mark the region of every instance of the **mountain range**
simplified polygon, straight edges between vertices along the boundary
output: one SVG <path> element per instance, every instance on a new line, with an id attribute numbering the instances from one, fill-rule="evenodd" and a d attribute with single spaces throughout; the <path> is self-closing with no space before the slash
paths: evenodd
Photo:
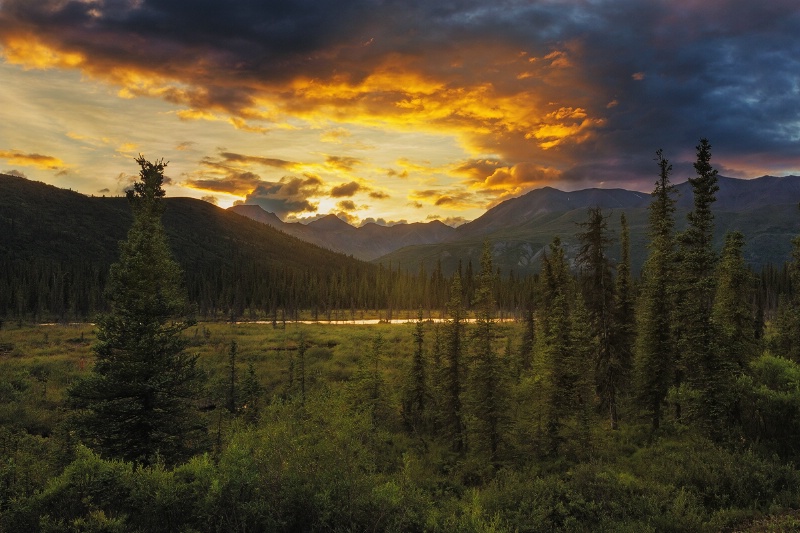
<path id="1" fill-rule="evenodd" d="M 315 244 L 368 261 L 377 259 L 402 247 L 423 244 L 432 244 L 444 241 L 456 230 L 437 220 L 427 223 L 398 224 L 393 226 L 383 226 L 371 222 L 359 227 L 352 226 L 335 215 L 330 214 L 306 224 L 298 223 L 284 223 L 277 215 L 266 211 L 257 205 L 235 205 L 228 210 L 268 225 L 285 233 Z"/>
<path id="2" fill-rule="evenodd" d="M 470 261 L 477 262 L 483 241 L 488 240 L 494 246 L 494 262 L 504 271 L 522 273 L 536 271 L 543 252 L 556 234 L 560 239 L 573 259 L 579 245 L 575 236 L 580 230 L 579 224 L 587 219 L 587 208 L 600 207 L 607 213 L 609 228 L 619 236 L 619 215 L 624 212 L 630 226 L 633 268 L 638 271 L 646 258 L 648 211 L 651 194 L 631 190 L 594 188 L 567 192 L 545 186 L 499 204 L 477 219 L 456 228 L 451 228 L 439 222 L 403 224 L 388 227 L 370 223 L 357 229 L 331 214 L 306 225 L 296 223 L 288 224 L 256 205 L 234 206 L 231 210 L 267 224 L 288 234 L 358 258 L 408 269 L 417 269 L 421 263 L 429 271 L 439 263 L 445 272 L 451 272 Z M 720 176 L 713 210 L 715 214 L 715 245 L 719 248 L 727 231 L 739 230 L 746 236 L 745 259 L 755 267 L 769 263 L 778 264 L 789 259 L 792 238 L 800 232 L 800 176 L 777 177 L 769 176 L 747 180 Z M 679 230 L 685 227 L 686 217 L 693 204 L 691 185 L 685 182 L 677 185 L 676 223 Z M 618 249 L 614 248 L 609 254 L 618 258 Z"/>
<path id="3" fill-rule="evenodd" d="M 209 271 L 234 268 L 233 264 L 252 264 L 254 268 L 276 268 L 333 272 L 342 267 L 359 272 L 371 268 L 358 259 L 416 271 L 422 263 L 428 272 L 440 264 L 445 275 L 470 262 L 477 266 L 484 240 L 492 243 L 495 265 L 503 271 L 521 274 L 537 271 L 542 254 L 557 234 L 572 258 L 579 246 L 576 236 L 591 207 L 601 207 L 608 216 L 609 229 L 619 238 L 619 215 L 624 212 L 630 225 L 633 267 L 638 271 L 647 255 L 648 208 L 651 194 L 621 189 L 589 189 L 567 192 L 545 187 L 498 204 L 473 221 L 453 229 L 438 221 L 390 226 L 367 224 L 357 229 L 331 214 L 309 224 L 287 223 L 257 206 L 240 205 L 226 210 L 202 201 L 186 198 L 167 198 L 164 222 L 174 253 L 187 273 L 200 268 Z M 5 258 L 41 258 L 48 261 L 91 262 L 103 271 L 118 255 L 118 242 L 125 237 L 131 221 L 130 209 L 124 197 L 91 197 L 19 177 L 0 175 L 0 253 Z M 775 177 L 767 176 L 750 180 L 721 177 L 713 208 L 715 215 L 715 244 L 719 250 L 726 231 L 741 230 L 746 237 L 745 259 L 754 266 L 782 263 L 790 258 L 792 238 L 800 233 L 800 176 Z M 689 183 L 677 184 L 678 195 L 676 218 L 678 229 L 683 228 L 693 200 Z M 609 250 L 612 260 L 619 256 L 618 244 Z"/>

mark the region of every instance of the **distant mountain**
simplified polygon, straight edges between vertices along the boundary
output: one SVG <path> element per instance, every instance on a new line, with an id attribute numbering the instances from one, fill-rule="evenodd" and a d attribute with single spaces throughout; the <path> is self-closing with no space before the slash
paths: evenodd
<path id="1" fill-rule="evenodd" d="M 282 222 L 277 216 L 264 210 L 259 205 L 236 205 L 228 210 L 271 226 L 283 232 L 326 248 L 364 260 L 372 260 L 406 246 L 436 243 L 444 241 L 457 230 L 439 221 L 424 223 L 398 224 L 393 226 L 383 226 L 373 223 L 369 223 L 357 228 L 351 225 L 332 214 L 323 217 L 307 224 Z"/>
<path id="2" fill-rule="evenodd" d="M 439 262 L 447 273 L 470 261 L 477 265 L 483 240 L 488 240 L 494 245 L 494 261 L 503 271 L 528 272 L 538 270 L 542 254 L 555 235 L 559 235 L 571 258 L 579 249 L 575 235 L 580 229 L 578 224 L 587 220 L 587 208 L 599 206 L 609 215 L 609 227 L 619 236 L 619 215 L 625 212 L 631 231 L 632 261 L 634 269 L 638 271 L 646 258 L 648 207 L 651 201 L 651 194 L 619 189 L 590 189 L 568 192 L 546 187 L 500 203 L 475 220 L 459 227 L 443 242 L 421 246 L 413 246 L 397 250 L 374 261 L 416 270 L 421 262 L 430 270 Z M 717 199 L 713 206 L 715 217 L 715 245 L 720 248 L 726 231 L 741 230 L 746 237 L 745 260 L 757 267 L 767 263 L 779 264 L 789 259 L 792 238 L 800 232 L 800 176 L 777 177 L 766 176 L 750 180 L 720 177 Z M 685 226 L 686 213 L 692 209 L 693 201 L 690 183 L 677 184 L 678 196 L 676 220 L 679 229 Z M 610 253 L 617 258 L 618 250 L 613 247 Z"/>
<path id="3" fill-rule="evenodd" d="M 589 207 L 600 207 L 604 209 L 628 209 L 648 206 L 650 199 L 649 194 L 621 189 L 601 189 L 595 188 L 571 192 L 565 192 L 549 187 L 545 187 L 530 192 L 522 196 L 505 201 L 492 208 L 479 218 L 457 228 L 456 234 L 452 236 L 451 241 L 470 235 L 490 234 L 521 222 L 534 219 L 540 216 L 555 213 L 561 213 Z"/>

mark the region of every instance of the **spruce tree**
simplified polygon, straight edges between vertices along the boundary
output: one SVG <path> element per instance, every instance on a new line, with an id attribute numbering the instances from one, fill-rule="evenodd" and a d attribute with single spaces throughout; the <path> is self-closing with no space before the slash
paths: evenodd
<path id="1" fill-rule="evenodd" d="M 694 208 L 687 216 L 689 227 L 679 235 L 678 295 L 674 323 L 680 357 L 676 365 L 675 385 L 680 388 L 683 382 L 701 398 L 693 413 L 700 425 L 708 430 L 720 410 L 719 400 L 721 383 L 718 378 L 719 366 L 713 345 L 715 335 L 711 318 L 715 291 L 716 256 L 712 247 L 714 217 L 711 208 L 718 190 L 717 171 L 710 165 L 711 147 L 706 139 L 701 139 L 697 149 L 697 160 L 694 164 L 697 176 L 689 179 L 693 192 Z M 679 418 L 681 403 L 676 403 L 676 413 Z"/>
<path id="2" fill-rule="evenodd" d="M 713 373 L 707 401 L 710 409 L 708 422 L 711 436 L 719 441 L 730 437 L 730 428 L 737 422 L 738 400 L 735 388 L 737 377 L 741 376 L 757 354 L 757 346 L 753 316 L 753 276 L 746 266 L 742 253 L 745 237 L 739 232 L 727 233 L 717 272 L 717 284 L 712 313 L 712 321 L 714 336 L 711 353 L 708 358 L 708 367 Z"/>
<path id="3" fill-rule="evenodd" d="M 537 393 L 540 403 L 544 452 L 549 455 L 556 455 L 567 438 L 564 431 L 565 427 L 575 420 L 574 416 L 577 412 L 577 387 L 581 364 L 576 357 L 574 338 L 575 331 L 571 315 L 571 304 L 576 298 L 573 281 L 568 268 L 564 251 L 559 237 L 555 237 L 550 245 L 550 256 L 545 255 L 543 259 L 542 280 L 543 287 L 542 302 L 542 317 L 539 323 L 541 332 L 537 336 L 537 360 L 533 370 L 540 378 Z"/>
<path id="4" fill-rule="evenodd" d="M 662 419 L 662 407 L 673 378 L 675 359 L 675 344 L 671 327 L 675 278 L 675 198 L 676 190 L 669 177 L 672 167 L 659 149 L 656 153 L 656 160 L 659 167 L 659 176 L 652 194 L 653 199 L 649 207 L 649 254 L 643 267 L 641 296 L 638 303 L 637 335 L 635 349 L 635 382 L 637 402 L 650 420 L 653 429 L 658 429 Z"/>
<path id="5" fill-rule="evenodd" d="M 442 390 L 442 399 L 441 428 L 450 444 L 453 451 L 459 453 L 465 453 L 467 444 L 465 433 L 464 415 L 462 407 L 464 337 L 466 314 L 462 299 L 461 277 L 457 271 L 452 282 L 450 299 L 447 306 L 449 317 L 444 327 L 444 348 L 442 354 L 443 361 L 440 371 L 440 379 Z"/>
<path id="6" fill-rule="evenodd" d="M 496 332 L 496 326 L 494 318 L 495 308 L 495 299 L 493 295 L 494 275 L 492 263 L 491 249 L 488 242 L 484 244 L 481 260 L 481 267 L 475 297 L 475 305 L 477 314 L 476 329 L 472 345 L 473 351 L 473 362 L 469 376 L 470 393 L 469 399 L 470 410 L 476 421 L 476 445 L 487 451 L 491 461 L 496 464 L 498 451 L 501 444 L 506 423 L 506 404 L 503 383 L 503 374 L 498 357 L 493 345 Z"/>
<path id="7" fill-rule="evenodd" d="M 611 427 L 617 429 L 617 417 L 616 406 L 619 389 L 618 370 L 619 365 L 614 359 L 615 354 L 612 347 L 612 342 L 614 307 L 614 289 L 610 262 L 607 256 L 607 248 L 612 242 L 607 225 L 607 218 L 599 207 L 588 209 L 589 220 L 580 224 L 585 231 L 576 235 L 582 244 L 576 259 L 581 268 L 581 285 L 583 298 L 586 303 L 589 321 L 588 327 L 592 337 L 597 339 L 594 357 L 597 371 L 596 376 L 597 381 L 596 386 L 603 407 L 609 410 Z"/>
<path id="8" fill-rule="evenodd" d="M 134 213 L 134 221 L 125 241 L 120 244 L 120 259 L 111 268 L 107 288 L 112 311 L 98 319 L 97 343 L 93 348 L 96 358 L 92 372 L 69 388 L 70 403 L 76 410 L 74 420 L 75 428 L 85 443 L 104 456 L 149 464 L 159 458 L 170 464 L 187 459 L 205 440 L 206 430 L 199 417 L 195 404 L 202 374 L 196 366 L 196 358 L 183 352 L 188 342 L 181 334 L 194 322 L 186 318 L 188 309 L 181 285 L 181 270 L 171 256 L 161 221 L 165 162 L 150 163 L 139 155 L 140 179 L 127 194 Z"/>
<path id="9" fill-rule="evenodd" d="M 757 354 L 757 346 L 753 316 L 753 307 L 754 279 L 743 258 L 744 237 L 741 232 L 735 231 L 727 234 L 717 270 L 717 285 L 712 314 L 713 321 L 717 335 L 715 342 L 721 358 L 733 366 L 732 371 L 743 372 Z"/>
<path id="10" fill-rule="evenodd" d="M 618 429 L 618 414 L 619 394 L 628 388 L 633 362 L 633 355 L 636 329 L 635 306 L 631 276 L 630 247 L 630 233 L 624 212 L 620 217 L 621 233 L 621 251 L 620 260 L 617 266 L 617 274 L 614 290 L 614 302 L 610 365 L 608 369 L 610 376 L 609 383 L 613 384 L 616 394 L 609 398 L 608 406 L 612 429 Z"/>
<path id="11" fill-rule="evenodd" d="M 424 331 L 423 308 L 420 307 L 412 335 L 414 340 L 414 350 L 403 401 L 403 419 L 412 432 L 418 432 L 424 429 L 427 413 L 429 408 L 428 401 L 430 395 L 427 380 L 427 363 L 424 350 Z"/>
<path id="12" fill-rule="evenodd" d="M 513 366 L 514 375 L 517 381 L 519 381 L 523 373 L 530 371 L 532 364 L 532 359 L 536 336 L 535 332 L 536 328 L 533 304 L 532 299 L 525 308 L 523 317 L 524 327 L 521 341 L 516 360 Z"/>

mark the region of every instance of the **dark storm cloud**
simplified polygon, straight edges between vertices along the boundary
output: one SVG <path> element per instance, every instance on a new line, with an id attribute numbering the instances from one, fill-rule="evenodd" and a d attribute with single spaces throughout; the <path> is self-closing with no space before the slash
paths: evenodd
<path id="1" fill-rule="evenodd" d="M 689 161 L 699 138 L 708 137 L 714 146 L 714 158 L 734 170 L 753 158 L 767 165 L 800 167 L 800 11 L 795 0 L 756 2 L 749 0 L 666 0 L 536 1 L 458 0 L 450 2 L 347 0 L 292 0 L 282 2 L 203 0 L 80 1 L 76 0 L 4 0 L 0 6 L 0 40 L 6 43 L 32 35 L 57 50 L 78 53 L 86 58 L 81 68 L 97 75 L 120 66 L 180 81 L 186 89 L 171 88 L 158 96 L 195 108 L 224 108 L 243 116 L 264 88 L 276 90 L 298 78 L 356 84 L 392 58 L 402 57 L 401 66 L 456 92 L 463 87 L 490 86 L 496 99 L 531 98 L 530 107 L 543 107 L 532 123 L 514 124 L 518 117 L 486 118 L 465 107 L 432 121 L 451 128 L 459 128 L 475 147 L 497 155 L 510 167 L 527 162 L 560 170 L 569 181 L 594 180 L 597 173 L 623 181 L 652 172 L 652 154 L 659 147 L 674 161 Z M 397 87 L 398 94 L 354 98 L 367 113 L 396 108 L 405 87 Z M 286 103 L 298 109 L 325 105 L 327 101 L 297 98 L 287 92 Z M 569 110 L 572 121 L 564 122 L 562 110 Z"/>

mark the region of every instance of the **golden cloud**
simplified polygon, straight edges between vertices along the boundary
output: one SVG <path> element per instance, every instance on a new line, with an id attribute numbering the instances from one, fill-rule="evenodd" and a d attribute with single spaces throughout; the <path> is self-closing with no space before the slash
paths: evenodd
<path id="1" fill-rule="evenodd" d="M 351 172 L 354 168 L 356 166 L 361 163 L 360 159 L 352 157 L 334 156 L 330 155 L 326 157 L 326 164 L 334 169 L 347 172 Z"/>
<path id="2" fill-rule="evenodd" d="M 25 153 L 15 150 L 0 150 L 0 159 L 6 159 L 9 163 L 18 165 L 31 166 L 42 169 L 53 170 L 62 170 L 65 164 L 61 159 L 51 156 L 34 153 Z"/>
<path id="3" fill-rule="evenodd" d="M 41 42 L 34 35 L 12 35 L 4 39 L 2 54 L 8 63 L 22 66 L 27 69 L 73 68 L 82 66 L 85 62 L 85 58 L 82 54 L 71 52 L 62 52 Z"/>
<path id="4" fill-rule="evenodd" d="M 459 189 L 444 190 L 429 189 L 425 190 L 411 190 L 409 197 L 415 207 L 422 207 L 422 201 L 439 207 L 445 207 L 449 209 L 455 209 L 472 208 L 481 205 L 475 201 L 472 193 Z"/>
<path id="5" fill-rule="evenodd" d="M 271 127 L 286 127 L 300 119 L 315 127 L 326 128 L 320 138 L 325 142 L 340 142 L 351 134 L 343 128 L 329 128 L 330 124 L 340 123 L 457 136 L 464 148 L 475 154 L 497 153 L 517 160 L 531 158 L 531 147 L 547 152 L 568 143 L 585 143 L 605 124 L 603 117 L 593 115 L 586 105 L 552 102 L 553 89 L 545 80 L 550 76 L 560 76 L 558 83 L 563 84 L 573 69 L 569 58 L 574 50 L 554 50 L 538 58 L 531 58 L 512 50 L 475 50 L 476 64 L 485 67 L 486 57 L 505 58 L 500 68 L 509 70 L 505 76 L 474 81 L 421 59 L 415 55 L 389 54 L 362 76 L 346 74 L 316 77 L 298 75 L 281 79 L 211 77 L 200 60 L 163 64 L 157 70 L 128 64 L 112 63 L 110 59 L 92 58 L 58 48 L 32 36 L 4 38 L 4 53 L 8 61 L 30 68 L 78 68 L 92 78 L 101 79 L 120 87 L 118 93 L 121 98 L 154 97 L 185 107 L 175 113 L 182 120 L 227 120 L 238 130 L 264 134 L 268 129 L 252 122 L 269 121 Z M 328 156 L 323 167 L 318 165 L 292 166 L 295 171 L 319 171 L 326 168 L 349 173 L 363 161 L 354 157 Z M 387 175 L 403 177 L 412 172 L 431 174 L 433 168 L 405 161 L 402 172 L 388 170 Z M 465 49 L 462 62 L 469 63 L 470 51 Z"/>
<path id="6" fill-rule="evenodd" d="M 206 110 L 190 109 L 176 111 L 176 115 L 182 120 L 187 121 L 198 120 L 215 121 L 220 120 L 218 116 Z"/>

